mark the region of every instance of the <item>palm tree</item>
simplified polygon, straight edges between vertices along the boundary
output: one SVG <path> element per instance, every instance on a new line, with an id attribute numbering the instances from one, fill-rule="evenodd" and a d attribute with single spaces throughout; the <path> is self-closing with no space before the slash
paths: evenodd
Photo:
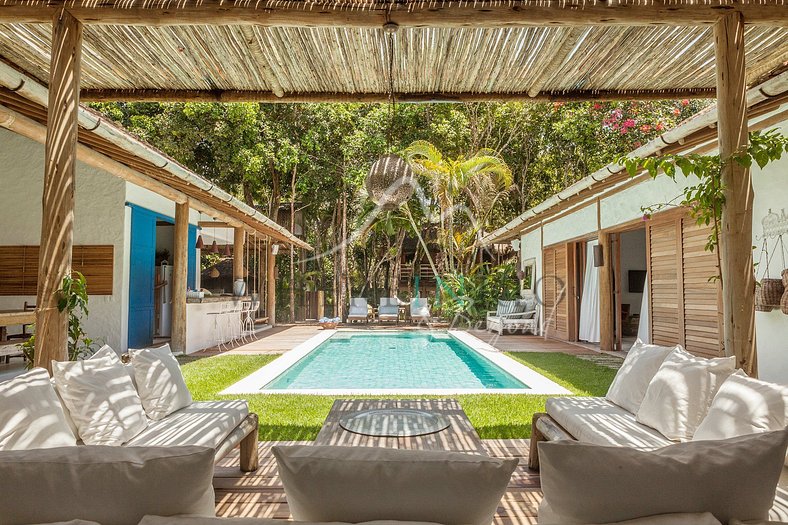
<path id="1" fill-rule="evenodd" d="M 443 234 L 439 240 L 444 248 L 446 266 L 449 271 L 455 271 L 458 253 L 464 259 L 476 250 L 467 248 L 474 246 L 476 234 L 484 225 L 495 202 L 508 191 L 513 179 L 511 170 L 504 160 L 493 151 L 488 149 L 482 149 L 472 156 L 467 158 L 463 156 L 453 159 L 444 158 L 443 154 L 434 145 L 427 141 L 415 141 L 403 151 L 403 156 L 410 164 L 415 173 L 428 181 L 431 187 L 433 196 L 439 208 L 441 226 Z M 465 211 L 468 219 L 467 230 L 459 236 L 455 235 L 455 208 Z M 455 204 L 462 195 L 466 196 L 470 206 Z"/>

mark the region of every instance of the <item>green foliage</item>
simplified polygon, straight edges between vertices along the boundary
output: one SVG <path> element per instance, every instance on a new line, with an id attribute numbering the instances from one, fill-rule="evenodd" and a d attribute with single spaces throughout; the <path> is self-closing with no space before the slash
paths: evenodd
<path id="1" fill-rule="evenodd" d="M 459 321 L 465 320 L 469 324 L 485 319 L 487 311 L 496 309 L 498 299 L 509 300 L 519 297 L 520 293 L 519 281 L 516 275 L 515 264 L 510 262 L 497 266 L 492 266 L 487 263 L 475 265 L 468 274 L 454 273 L 448 273 L 442 277 L 444 285 L 450 292 L 445 294 L 441 306 L 442 317 Z"/>
<path id="2" fill-rule="evenodd" d="M 762 169 L 769 163 L 780 159 L 783 153 L 788 151 L 788 139 L 776 130 L 771 130 L 765 133 L 757 132 L 749 133 L 749 145 L 726 159 L 721 159 L 719 155 L 700 155 L 696 154 L 682 155 L 673 154 L 664 156 L 643 158 L 630 156 L 618 157 L 617 162 L 625 167 L 631 178 L 644 169 L 653 179 L 663 173 L 675 181 L 679 173 L 685 177 L 696 176 L 697 182 L 684 188 L 680 196 L 668 203 L 658 203 L 642 208 L 647 216 L 668 206 L 686 206 L 699 226 L 714 226 L 707 241 L 706 250 L 714 251 L 719 241 L 720 220 L 724 211 L 725 197 L 725 189 L 721 179 L 722 169 L 725 163 L 736 162 L 748 168 L 755 162 Z"/>
<path id="3" fill-rule="evenodd" d="M 260 440 L 315 440 L 336 397 L 331 396 L 276 394 L 256 394 L 247 396 L 250 411 L 257 413 L 260 419 Z M 544 412 L 547 396 L 524 394 L 481 394 L 455 396 L 482 439 L 511 438 L 528 438 L 531 434 L 531 420 L 534 412 Z M 567 354 L 534 352 L 522 353 L 514 352 L 507 355 L 562 385 L 578 396 L 600 396 L 606 393 L 616 371 Z M 213 400 L 223 397 L 229 398 L 233 396 L 218 396 L 220 391 L 275 359 L 278 355 L 224 355 L 192 361 L 182 365 L 185 379 L 194 400 Z"/>
<path id="4" fill-rule="evenodd" d="M 58 302 L 57 307 L 60 312 L 68 312 L 68 360 L 74 360 L 81 359 L 93 354 L 99 346 L 99 342 L 88 337 L 82 325 L 83 317 L 89 316 L 87 285 L 84 275 L 76 271 L 71 275 L 64 276 L 58 295 Z M 35 347 L 35 334 L 22 344 L 23 351 L 27 359 L 26 363 L 29 368 L 33 366 Z"/>

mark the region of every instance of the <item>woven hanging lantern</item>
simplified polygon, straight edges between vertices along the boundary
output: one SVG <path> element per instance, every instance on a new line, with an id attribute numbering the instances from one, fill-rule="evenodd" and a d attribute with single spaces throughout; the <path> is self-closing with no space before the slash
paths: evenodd
<path id="1" fill-rule="evenodd" d="M 203 240 L 201 235 L 199 235 L 196 242 L 195 248 L 198 249 L 202 249 L 204 246 Z"/>
<path id="2" fill-rule="evenodd" d="M 229 257 L 232 256 L 231 250 L 229 244 L 225 244 L 223 253 L 225 257 Z"/>
<path id="3" fill-rule="evenodd" d="M 211 247 L 210 252 L 215 254 L 219 252 L 218 245 L 215 239 L 212 243 Z"/>
<path id="4" fill-rule="evenodd" d="M 366 179 L 365 184 L 369 197 L 378 205 L 387 210 L 395 209 L 406 202 L 413 194 L 415 187 L 415 176 L 409 164 L 399 156 L 394 154 L 390 154 L 381 157 L 373 164 Z"/>

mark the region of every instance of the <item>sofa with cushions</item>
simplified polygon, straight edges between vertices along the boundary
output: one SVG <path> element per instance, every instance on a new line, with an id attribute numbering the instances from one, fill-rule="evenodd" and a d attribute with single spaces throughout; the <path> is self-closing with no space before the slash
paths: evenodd
<path id="1" fill-rule="evenodd" d="M 551 398 L 546 401 L 546 413 L 534 414 L 529 467 L 539 469 L 539 443 L 543 441 L 574 440 L 595 445 L 628 447 L 640 450 L 654 450 L 679 442 L 723 439 L 785 428 L 788 423 L 788 386 L 770 383 L 748 377 L 740 370 L 736 370 L 734 357 L 706 358 L 694 356 L 679 346 L 669 347 L 647 344 L 637 341 L 627 355 L 605 397 L 573 397 Z"/>
<path id="2" fill-rule="evenodd" d="M 257 451 L 258 417 L 249 411 L 245 400 L 193 401 L 181 373 L 180 367 L 168 346 L 130 351 L 130 363 L 125 365 L 114 351 L 106 345 L 90 358 L 82 361 L 54 362 L 52 379 L 44 369 L 34 369 L 0 385 L 0 451 L 40 449 L 81 445 L 118 447 L 161 447 L 200 446 L 212 449 L 217 462 L 240 444 L 240 468 L 244 471 L 256 471 L 258 464 Z"/>
<path id="3" fill-rule="evenodd" d="M 500 336 L 505 332 L 513 332 L 519 330 L 536 334 L 538 329 L 539 315 L 539 305 L 535 296 L 530 294 L 525 297 L 513 300 L 499 300 L 496 310 L 487 312 L 486 317 L 486 329 L 489 331 L 496 331 Z"/>

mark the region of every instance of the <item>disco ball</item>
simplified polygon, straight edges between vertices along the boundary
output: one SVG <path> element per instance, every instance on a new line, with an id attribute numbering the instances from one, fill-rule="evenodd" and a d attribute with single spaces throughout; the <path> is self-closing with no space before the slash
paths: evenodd
<path id="1" fill-rule="evenodd" d="M 369 196 L 376 204 L 387 210 L 395 209 L 406 202 L 413 194 L 415 187 L 415 176 L 409 164 L 398 155 L 390 154 L 381 157 L 373 164 L 367 177 L 365 185 Z"/>

